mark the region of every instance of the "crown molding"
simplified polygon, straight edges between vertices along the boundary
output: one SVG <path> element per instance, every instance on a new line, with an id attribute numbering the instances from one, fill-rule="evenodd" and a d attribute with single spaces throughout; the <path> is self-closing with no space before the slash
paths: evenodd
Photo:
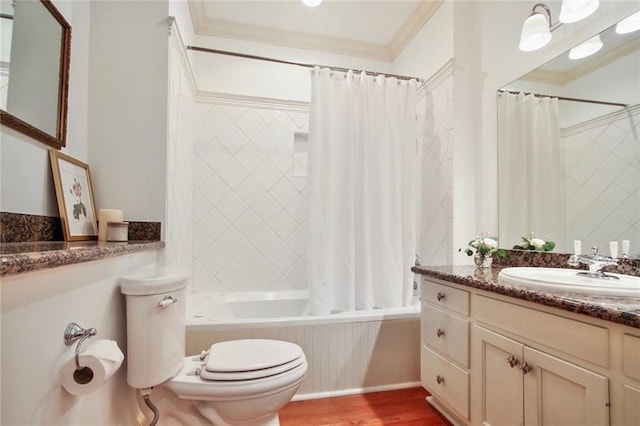
<path id="1" fill-rule="evenodd" d="M 444 0 L 426 1 L 420 4 L 388 45 L 361 41 L 345 38 L 290 31 L 283 31 L 264 26 L 248 25 L 230 21 L 207 18 L 202 0 L 189 0 L 190 11 L 196 34 L 258 42 L 287 47 L 321 51 L 338 54 L 361 57 L 389 62 L 393 61 L 437 10 Z"/>
<path id="2" fill-rule="evenodd" d="M 391 60 L 395 59 L 409 43 L 421 29 L 428 20 L 432 17 L 442 4 L 444 0 L 434 0 L 432 1 L 427 1 L 420 4 L 405 23 L 396 34 L 387 47 L 391 54 Z"/>
<path id="3" fill-rule="evenodd" d="M 198 103 L 256 108 L 308 113 L 310 109 L 310 102 L 288 100 L 262 97 L 237 95 L 213 92 L 198 91 L 194 99 Z"/>
<path id="4" fill-rule="evenodd" d="M 628 119 L 633 116 L 640 114 L 640 104 L 635 104 L 637 105 L 630 106 L 592 119 L 560 130 L 561 137 L 567 137 L 611 122 L 623 119 Z"/>
<path id="5" fill-rule="evenodd" d="M 540 70 L 533 71 L 521 79 L 524 80 L 542 83 L 551 84 L 558 86 L 563 86 L 592 72 L 598 69 L 614 62 L 630 54 L 640 50 L 640 38 L 635 38 L 620 45 L 605 54 L 595 56 L 592 59 L 565 72 L 559 72 Z"/>

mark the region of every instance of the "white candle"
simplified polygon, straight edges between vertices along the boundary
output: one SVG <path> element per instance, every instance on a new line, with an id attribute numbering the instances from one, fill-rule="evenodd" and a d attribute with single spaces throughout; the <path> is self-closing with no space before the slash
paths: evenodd
<path id="1" fill-rule="evenodd" d="M 618 256 L 618 242 L 616 241 L 612 241 L 609 243 L 610 249 L 610 256 L 613 258 L 617 258 Z"/>
<path id="2" fill-rule="evenodd" d="M 622 254 L 623 256 L 627 256 L 629 255 L 630 245 L 630 241 L 628 240 L 622 240 Z"/>
<path id="3" fill-rule="evenodd" d="M 581 240 L 574 240 L 574 254 L 579 256 L 580 254 L 581 256 Z"/>
<path id="4" fill-rule="evenodd" d="M 107 241 L 107 222 L 123 222 L 123 210 L 107 209 L 100 209 L 99 213 L 98 222 L 99 220 L 98 239 L 100 241 Z"/>

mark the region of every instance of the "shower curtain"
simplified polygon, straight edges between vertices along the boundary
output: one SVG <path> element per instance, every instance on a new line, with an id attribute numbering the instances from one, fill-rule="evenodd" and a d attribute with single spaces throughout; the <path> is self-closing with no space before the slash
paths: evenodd
<path id="1" fill-rule="evenodd" d="M 416 152 L 415 123 L 417 97 L 415 80 L 403 81 L 382 76 L 373 77 L 351 72 L 343 73 L 317 68 L 312 71 L 312 93 L 309 138 L 309 244 L 307 250 L 307 267 L 311 309 L 314 314 L 406 306 L 412 302 L 413 275 L 410 270 L 416 251 L 417 178 L 418 157 Z"/>
<path id="2" fill-rule="evenodd" d="M 499 205 L 500 239 L 503 246 L 510 247 L 521 242 L 521 237 L 533 232 L 541 238 L 548 237 L 563 247 L 566 217 L 565 196 L 564 152 L 561 141 L 558 119 L 558 99 L 554 98 L 529 95 L 500 92 L 498 96 L 498 123 L 499 181 L 500 194 Z"/>

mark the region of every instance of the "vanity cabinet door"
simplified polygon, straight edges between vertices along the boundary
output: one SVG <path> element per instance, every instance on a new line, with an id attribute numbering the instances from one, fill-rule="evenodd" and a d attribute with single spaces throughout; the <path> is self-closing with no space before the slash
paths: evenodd
<path id="1" fill-rule="evenodd" d="M 479 378 L 481 389 L 481 424 L 488 426 L 513 426 L 522 425 L 524 417 L 523 410 L 523 375 L 521 368 L 524 345 L 476 325 L 473 330 L 474 347 L 479 348 L 478 352 L 480 369 Z"/>
<path id="2" fill-rule="evenodd" d="M 608 379 L 605 377 L 555 357 L 525 346 L 524 351 L 524 359 L 529 367 L 524 375 L 524 392 L 525 422 L 526 426 L 541 425 L 609 425 L 609 412 Z"/>

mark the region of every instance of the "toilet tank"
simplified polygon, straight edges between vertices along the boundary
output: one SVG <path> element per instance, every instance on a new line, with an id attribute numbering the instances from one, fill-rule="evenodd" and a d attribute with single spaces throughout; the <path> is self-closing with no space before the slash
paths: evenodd
<path id="1" fill-rule="evenodd" d="M 157 268 L 143 270 L 124 276 L 121 280 L 121 291 L 126 297 L 127 351 L 127 382 L 132 388 L 141 389 L 159 385 L 177 374 L 182 365 L 185 354 L 185 324 L 186 286 L 189 275 L 186 270 L 174 268 Z"/>

